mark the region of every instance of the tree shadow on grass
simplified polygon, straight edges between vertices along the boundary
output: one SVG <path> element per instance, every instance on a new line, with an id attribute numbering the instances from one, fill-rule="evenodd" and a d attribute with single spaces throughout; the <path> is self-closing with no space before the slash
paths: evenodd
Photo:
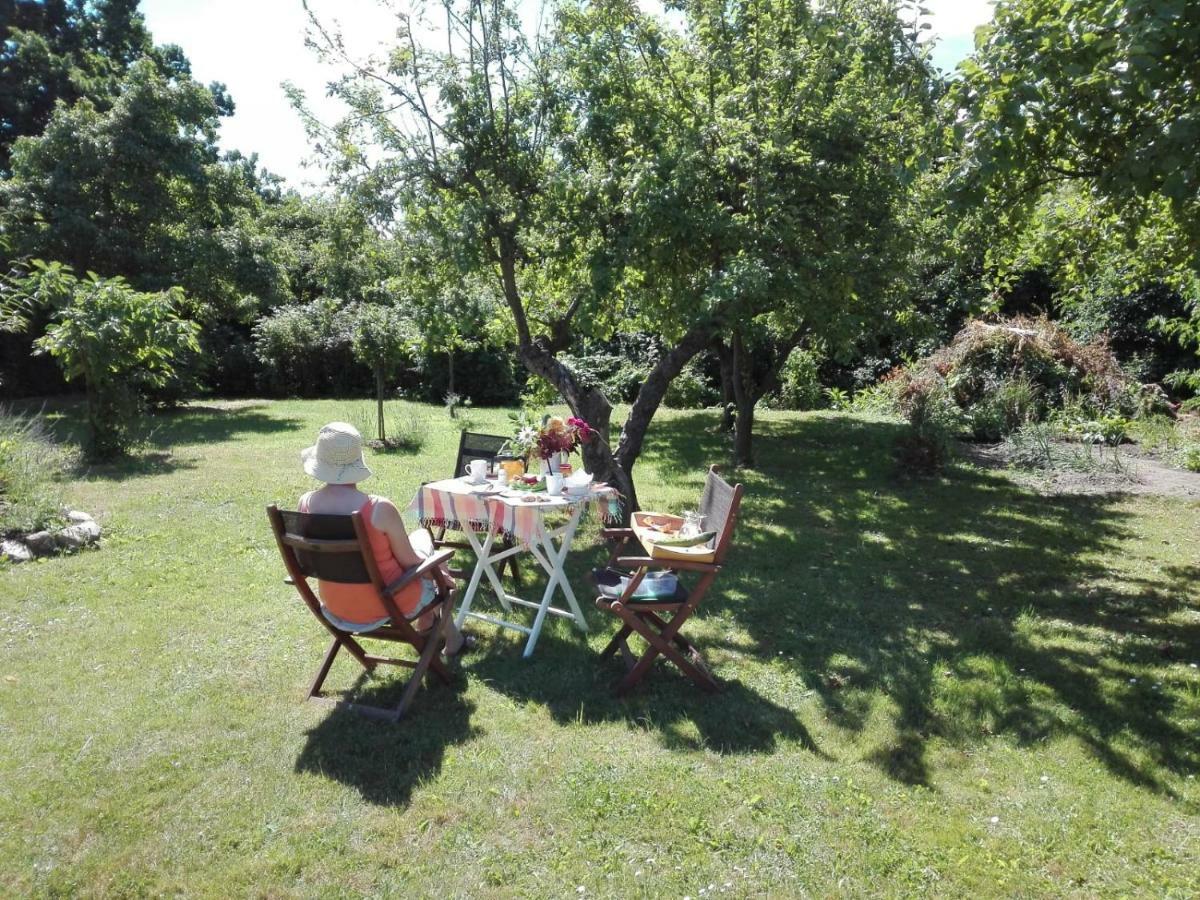
<path id="1" fill-rule="evenodd" d="M 407 806 L 414 788 L 439 773 L 447 748 L 471 739 L 476 733 L 469 720 L 475 706 L 463 697 L 464 685 L 460 678 L 450 685 L 426 681 L 403 720 L 395 724 L 372 719 L 339 706 L 307 732 L 305 744 L 295 764 L 295 771 L 320 775 L 355 788 L 368 803 L 390 806 Z M 353 700 L 368 705 L 390 707 L 398 703 L 404 686 L 401 679 L 367 683 L 364 676 L 355 684 Z"/>
<path id="2" fill-rule="evenodd" d="M 172 409 L 149 413 L 144 417 L 145 434 L 140 441 L 141 446 L 125 457 L 98 463 L 81 460 L 77 474 L 108 481 L 122 481 L 130 478 L 171 473 L 176 470 L 194 468 L 195 463 L 171 451 L 181 445 L 212 443 L 231 440 L 244 435 L 264 435 L 296 430 L 302 423 L 300 419 L 270 414 L 270 404 L 259 401 L 237 401 L 224 405 L 188 404 Z M 86 424 L 82 400 L 68 398 L 54 398 L 39 407 L 28 401 L 30 411 L 41 411 L 59 441 L 81 445 L 86 440 Z"/>
<path id="3" fill-rule="evenodd" d="M 760 422 L 758 470 L 734 473 L 747 485 L 741 524 L 725 571 L 701 613 L 730 615 L 750 636 L 763 658 L 791 658 L 808 686 L 818 693 L 831 721 L 862 734 L 883 699 L 891 710 L 892 734 L 882 746 L 863 748 L 865 757 L 897 780 L 912 784 L 932 784 L 927 745 L 935 737 L 961 747 L 1004 733 L 1026 746 L 1063 733 L 1077 737 L 1112 773 L 1135 784 L 1170 793 L 1163 775 L 1200 768 L 1200 737 L 1179 725 L 1194 714 L 1195 701 L 1184 688 L 1165 690 L 1170 662 L 1156 648 L 1168 644 L 1181 659 L 1200 659 L 1200 625 L 1178 616 L 1195 597 L 1196 565 L 1165 566 L 1148 578 L 1113 566 L 1131 533 L 1118 496 L 1038 496 L 997 473 L 961 466 L 938 479 L 899 481 L 890 454 L 900 425 L 846 417 Z M 706 464 L 725 455 L 724 437 L 708 429 L 713 415 L 699 414 L 664 421 L 652 432 L 645 456 L 664 472 L 701 486 Z"/>
<path id="4" fill-rule="evenodd" d="M 772 753 L 781 743 L 792 742 L 824 757 L 795 713 L 734 680 L 723 681 L 720 694 L 704 694 L 675 667 L 660 660 L 631 694 L 618 698 L 611 691 L 625 671 L 618 660 L 601 661 L 579 638 L 564 639 L 548 627 L 541 635 L 533 658 L 522 659 L 519 648 L 511 641 L 485 641 L 483 650 L 469 663 L 469 676 L 520 702 L 542 705 L 558 723 L 594 724 L 619 721 L 632 729 L 652 732 L 665 748 L 676 750 L 706 750 L 727 754 Z"/>

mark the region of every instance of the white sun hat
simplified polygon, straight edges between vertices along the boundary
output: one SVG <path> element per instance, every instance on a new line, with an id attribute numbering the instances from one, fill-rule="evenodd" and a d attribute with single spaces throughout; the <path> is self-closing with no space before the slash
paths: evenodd
<path id="1" fill-rule="evenodd" d="M 304 471 L 310 476 L 330 484 L 356 484 L 370 477 L 372 471 L 365 465 L 362 454 L 362 437 L 354 426 L 343 422 L 332 422 L 321 428 L 316 445 L 302 450 L 301 455 Z"/>

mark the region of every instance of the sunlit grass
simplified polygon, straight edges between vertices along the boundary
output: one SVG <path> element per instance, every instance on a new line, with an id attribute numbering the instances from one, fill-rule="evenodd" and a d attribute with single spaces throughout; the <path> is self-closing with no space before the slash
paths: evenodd
<path id="1" fill-rule="evenodd" d="M 763 414 L 757 471 L 736 474 L 748 487 L 738 548 L 690 630 L 727 688 L 711 699 L 664 666 L 623 702 L 608 693 L 620 670 L 596 659 L 615 626 L 588 605 L 589 635 L 554 620 L 530 662 L 521 660 L 519 636 L 479 626 L 482 643 L 458 687 L 423 690 L 410 720 L 394 728 L 301 702 L 325 636 L 285 584 L 262 510 L 269 501 L 290 502 L 309 486 L 297 458 L 322 423 L 363 407 L 362 401 L 208 404 L 160 417 L 148 447 L 134 461 L 88 471 L 66 486 L 68 502 L 98 514 L 107 532 L 101 550 L 0 571 L 0 892 L 78 894 L 447 894 L 667 896 L 837 894 L 1192 894 L 1200 855 L 1200 598 L 1200 508 L 1194 502 L 1150 497 L 1038 497 L 1001 474 L 962 467 L 935 481 L 896 481 L 890 468 L 894 423 L 826 414 Z M 635 471 L 643 505 L 674 512 L 695 503 L 707 464 L 727 455 L 712 413 L 664 412 Z M 448 474 L 458 432 L 441 407 L 405 405 L 394 411 L 425 429 L 421 451 L 373 454 L 371 490 L 407 502 L 419 482 Z M 601 560 L 593 521 L 577 543 L 569 571 L 583 595 L 586 569 Z M 506 411 L 471 409 L 473 428 L 507 430 Z M 358 673 L 340 661 L 332 686 L 350 687 Z M 64 406 L 56 427 L 70 435 L 75 411 Z"/>

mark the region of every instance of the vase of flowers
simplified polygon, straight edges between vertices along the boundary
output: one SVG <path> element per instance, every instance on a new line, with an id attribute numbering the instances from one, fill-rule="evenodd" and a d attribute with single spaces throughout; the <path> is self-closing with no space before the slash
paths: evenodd
<path id="1" fill-rule="evenodd" d="M 522 418 L 519 423 L 518 431 L 510 442 L 516 452 L 529 457 L 536 457 L 542 461 L 543 471 L 547 474 L 559 474 L 567 456 L 594 437 L 597 432 L 584 420 L 577 417 L 564 418 L 545 414 L 537 426 Z"/>

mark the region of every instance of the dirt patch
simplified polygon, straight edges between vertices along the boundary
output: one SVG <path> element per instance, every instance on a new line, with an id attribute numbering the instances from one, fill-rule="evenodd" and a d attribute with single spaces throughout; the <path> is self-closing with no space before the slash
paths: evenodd
<path id="1" fill-rule="evenodd" d="M 964 444 L 964 454 L 973 462 L 988 468 L 1003 469 L 1018 483 L 1044 494 L 1112 494 L 1119 493 L 1176 497 L 1200 500 L 1200 474 L 1175 468 L 1152 456 L 1130 448 L 1120 449 L 1119 464 L 1082 470 L 1071 468 L 1034 470 L 1011 467 L 1003 445 Z"/>

